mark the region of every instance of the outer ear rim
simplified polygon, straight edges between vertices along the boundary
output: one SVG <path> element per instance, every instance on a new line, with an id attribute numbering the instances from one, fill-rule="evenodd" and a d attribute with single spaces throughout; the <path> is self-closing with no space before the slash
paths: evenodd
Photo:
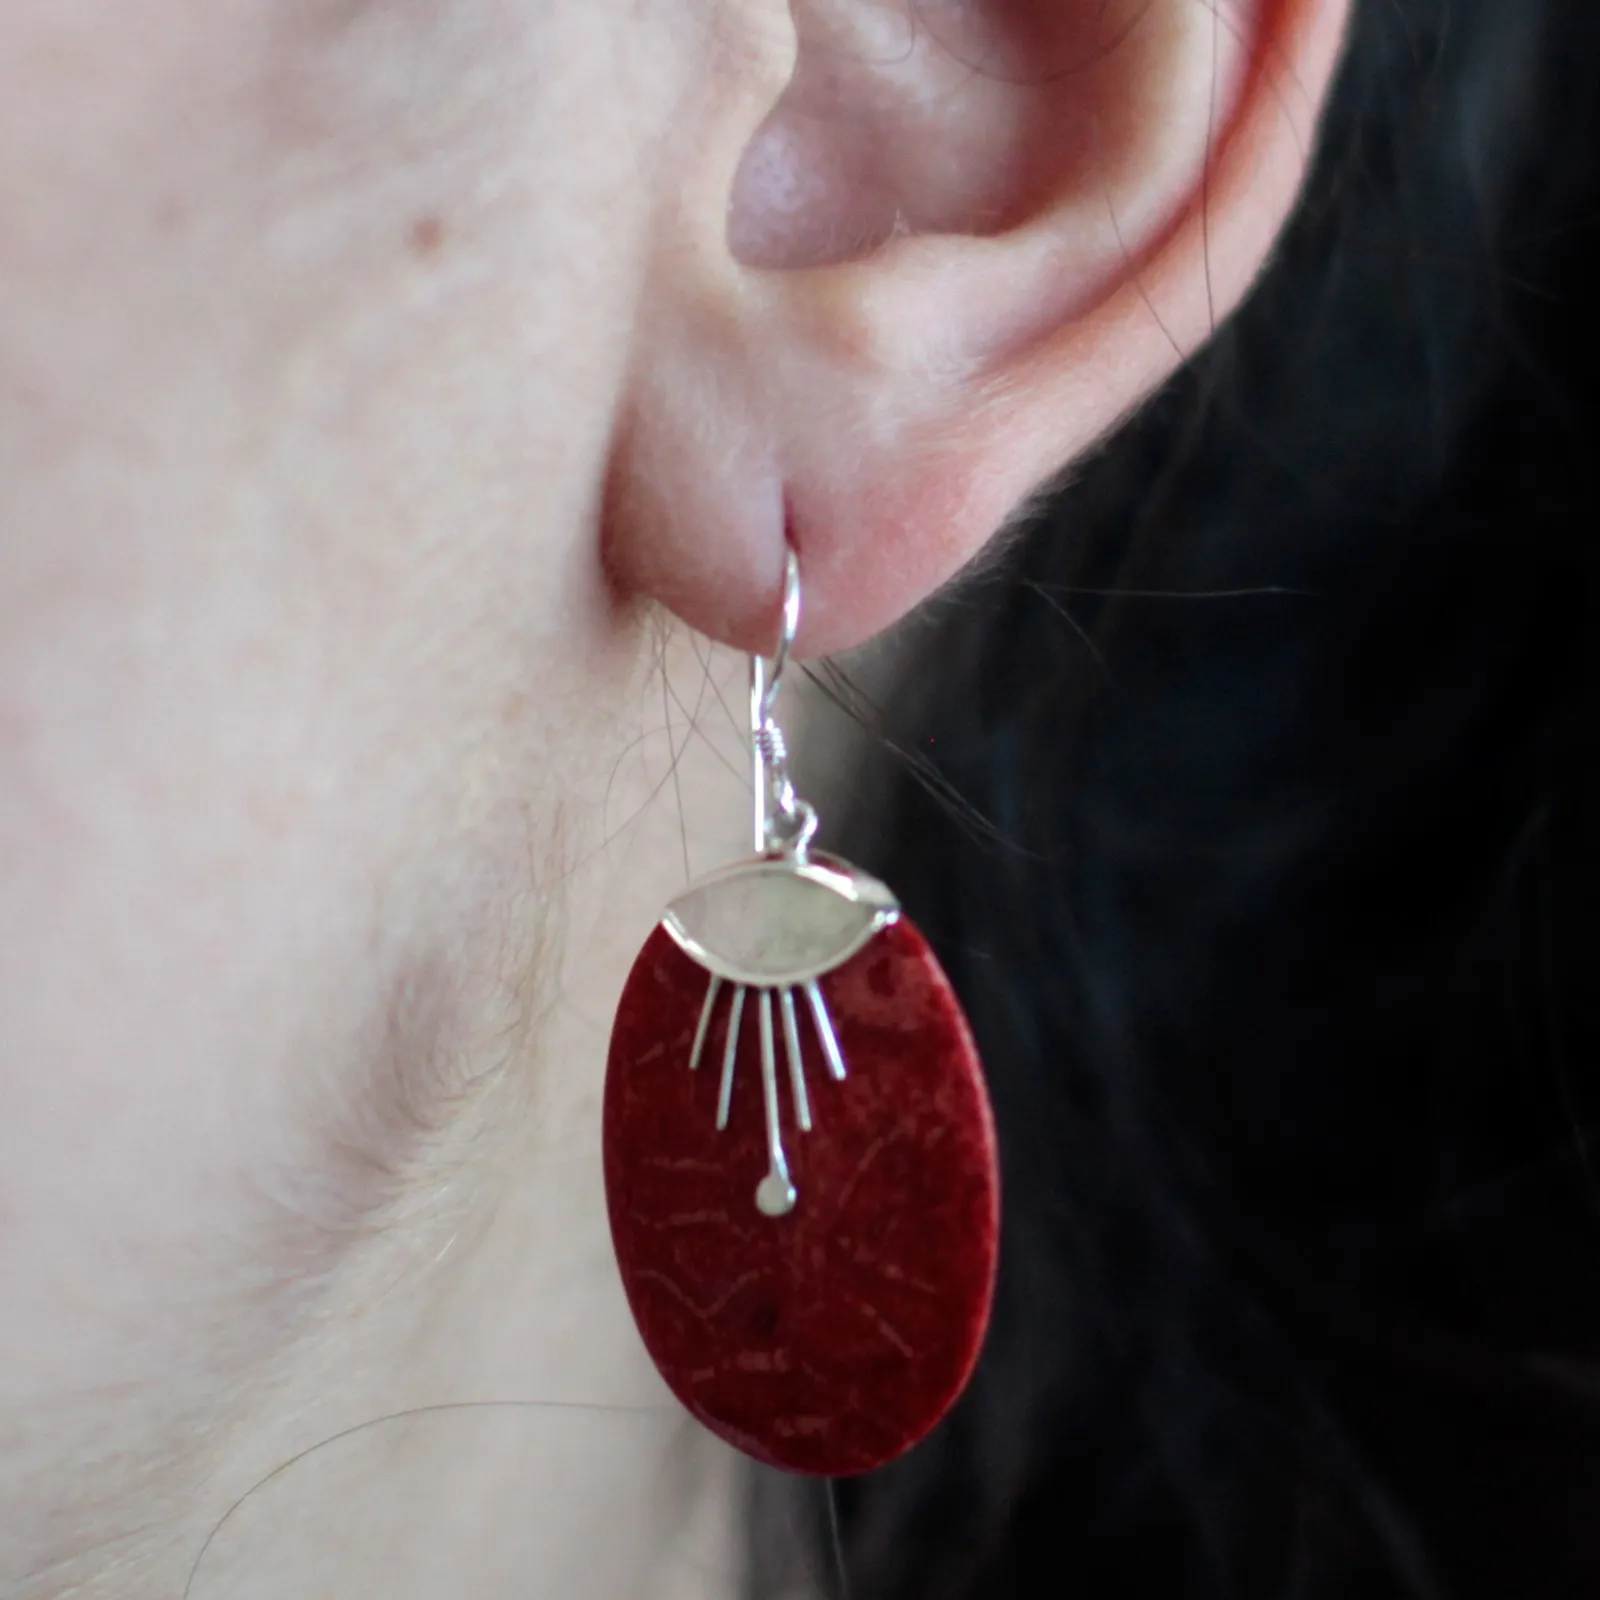
<path id="1" fill-rule="evenodd" d="M 1244 51 L 1243 68 L 1208 137 L 1191 141 L 1171 199 L 1152 192 L 1147 173 L 1130 205 L 1108 206 L 1105 191 L 1070 194 L 1013 229 L 994 235 L 921 234 L 890 241 L 862 259 L 808 268 L 743 268 L 773 312 L 781 306 L 828 357 L 859 376 L 921 371 L 979 382 L 1067 325 L 1089 320 L 1172 250 L 1196 226 L 1207 227 L 1210 212 L 1230 208 L 1241 181 L 1252 183 L 1267 124 L 1289 116 L 1292 108 L 1275 80 L 1308 49 L 1318 67 L 1331 62 L 1326 36 L 1340 40 L 1349 0 L 1260 0 L 1259 27 Z M 1304 124 L 1293 131 L 1307 159 L 1327 74 L 1317 71 L 1310 82 L 1292 67 Z M 991 308 L 988 324 L 969 332 L 963 347 L 931 347 L 926 328 L 960 326 L 975 304 Z M 1193 0 L 1214 17 L 1219 0 Z M 1003 309 L 1025 302 L 1027 311 Z"/>
<path id="2" fill-rule="evenodd" d="M 829 654 L 863 644 L 958 575 L 1035 494 L 1121 423 L 1184 361 L 1196 354 L 1259 278 L 1298 196 L 1313 151 L 1315 122 L 1342 52 L 1350 0 L 1267 0 L 1233 114 L 1214 140 L 1211 162 L 1176 213 L 1119 274 L 1092 293 L 1060 288 L 1048 217 L 1027 226 L 1025 238 L 962 241 L 951 260 L 938 261 L 948 239 L 907 239 L 887 248 L 907 262 L 922 254 L 934 263 L 922 273 L 923 296 L 911 313 L 903 300 L 890 313 L 901 324 L 874 322 L 871 298 L 843 305 L 856 318 L 835 327 L 831 349 L 860 370 L 919 371 L 907 329 L 950 320 L 952 305 L 996 299 L 996 280 L 1018 267 L 1000 253 L 1021 244 L 1038 287 L 1038 314 L 995 329 L 987 347 L 960 352 L 931 372 L 926 409 L 907 422 L 894 444 L 905 471 L 885 474 L 869 459 L 862 477 L 848 475 L 849 456 L 822 461 L 789 438 L 781 446 L 792 534 L 810 572 L 811 616 L 797 647 L 801 655 Z M 1280 84 L 1292 76 L 1299 115 Z"/>

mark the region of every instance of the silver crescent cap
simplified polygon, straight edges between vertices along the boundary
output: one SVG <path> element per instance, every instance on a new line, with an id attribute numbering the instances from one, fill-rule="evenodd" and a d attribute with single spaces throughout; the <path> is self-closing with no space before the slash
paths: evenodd
<path id="1" fill-rule="evenodd" d="M 811 855 L 802 860 L 784 856 L 755 858 L 723 868 L 693 886 L 670 904 L 661 923 L 684 952 L 716 977 L 754 987 L 792 987 L 809 982 L 839 967 L 900 916 L 899 904 L 884 884 L 848 864 L 827 856 Z"/>

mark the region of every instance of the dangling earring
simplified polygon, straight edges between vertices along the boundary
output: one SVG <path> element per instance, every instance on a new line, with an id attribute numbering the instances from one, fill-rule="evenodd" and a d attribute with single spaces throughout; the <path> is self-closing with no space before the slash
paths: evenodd
<path id="1" fill-rule="evenodd" d="M 934 1427 L 967 1384 L 987 1326 L 998 1250 L 999 1190 L 992 1116 L 967 1021 L 933 954 L 884 885 L 848 864 L 810 849 L 818 819 L 793 789 L 774 705 L 801 618 L 798 560 L 788 551 L 781 640 L 775 659 L 751 658 L 751 731 L 756 855 L 705 878 L 673 902 L 636 960 L 619 1004 L 610 1047 L 604 1106 L 604 1167 L 612 1236 L 627 1296 L 644 1343 L 675 1396 L 712 1431 L 762 1462 L 829 1477 L 864 1472 L 897 1457 Z"/>

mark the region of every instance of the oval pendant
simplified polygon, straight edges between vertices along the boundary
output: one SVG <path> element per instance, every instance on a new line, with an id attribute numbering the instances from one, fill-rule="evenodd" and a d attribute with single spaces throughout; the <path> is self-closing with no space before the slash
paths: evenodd
<path id="1" fill-rule="evenodd" d="M 992 1116 L 966 1018 L 930 948 L 877 881 L 830 857 L 765 855 L 712 876 L 675 901 L 637 958 L 619 1004 L 610 1050 L 604 1104 L 604 1166 L 611 1231 L 627 1296 L 645 1345 L 675 1396 L 707 1427 L 746 1453 L 779 1468 L 831 1477 L 865 1472 L 900 1455 L 937 1424 L 969 1380 L 988 1323 L 998 1249 L 999 1188 Z"/>

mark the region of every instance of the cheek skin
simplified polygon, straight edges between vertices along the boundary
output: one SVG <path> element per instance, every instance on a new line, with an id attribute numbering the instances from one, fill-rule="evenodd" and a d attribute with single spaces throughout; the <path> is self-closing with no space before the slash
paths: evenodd
<path id="1" fill-rule="evenodd" d="M 479 667 L 442 695 L 436 677 L 385 651 L 382 633 L 347 627 L 340 647 L 387 663 L 386 699 L 358 674 L 308 672 L 262 642 L 259 661 L 217 639 L 223 598 L 196 585 L 183 598 L 212 628 L 158 625 L 145 605 L 43 615 L 71 669 L 33 651 L 28 672 L 6 672 L 14 733 L 4 756 L 0 1093 L 0 1505 L 30 1504 L 46 1482 L 115 1492 L 88 1467 L 112 1438 L 137 1461 L 160 1462 L 162 1441 L 225 1439 L 231 1410 L 372 1275 L 395 1276 L 393 1221 L 404 1214 L 404 1258 L 434 1255 L 474 1196 L 458 1179 L 461 1165 L 496 1166 L 496 1138 L 517 1128 L 537 1072 L 528 1035 L 550 999 L 549 942 L 558 919 L 566 841 L 530 803 L 529 763 L 577 766 L 588 732 L 528 717 L 511 737 L 472 708 L 494 698 Z M 577 694 L 580 651 L 528 661 L 482 599 L 434 590 L 435 603 L 475 604 L 513 672 L 536 672 L 556 699 Z M 6 1542 L 42 1529 L 38 1518 L 6 1511 L 0 1565 Z M 162 642 L 150 660 L 128 638 L 149 630 Z M 61 1520 L 82 1529 L 103 1523 L 104 1513 Z"/>
<path id="2" fill-rule="evenodd" d="M 546 1092 L 539 1031 L 556 998 L 569 873 L 602 846 L 607 780 L 638 725 L 638 687 L 649 659 L 639 617 L 617 615 L 599 569 L 591 527 L 638 269 L 631 241 L 637 155 L 614 122 L 616 52 L 536 23 L 544 7 L 442 17 L 435 6 L 144 7 L 133 15 L 39 4 L 7 7 L 0 29 L 0 1285 L 0 1592 L 43 1595 L 188 1536 L 193 1486 L 212 1468 L 247 1481 L 283 1459 L 283 1439 L 244 1419 L 301 1405 L 313 1435 L 334 1429 L 309 1406 L 329 1394 L 359 1413 L 372 1397 L 338 1368 L 345 1341 L 399 1362 L 380 1304 L 401 1324 L 438 1286 L 417 1267 L 471 1236 L 514 1150 L 527 1153 L 530 1094 Z M 283 1398 L 301 1361 L 328 1379 Z M 603 230 L 586 195 L 608 184 Z M 559 68 L 563 95 L 533 94 Z M 553 160 L 578 143 L 589 167 Z"/>

